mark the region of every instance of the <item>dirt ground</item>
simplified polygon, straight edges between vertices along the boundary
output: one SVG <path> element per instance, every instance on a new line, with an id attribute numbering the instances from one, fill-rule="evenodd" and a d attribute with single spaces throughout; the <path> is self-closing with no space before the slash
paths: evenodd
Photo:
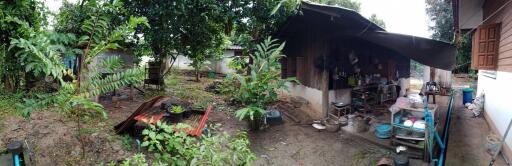
<path id="1" fill-rule="evenodd" d="M 27 121 L 19 117 L 10 117 L 5 120 L 0 131 L 0 147 L 12 140 L 26 140 L 31 147 L 32 155 L 36 165 L 95 165 L 124 158 L 134 154 L 135 150 L 126 148 L 123 144 L 123 137 L 113 134 L 112 127 L 127 118 L 148 96 L 138 95 L 134 101 L 125 101 L 121 103 L 122 108 L 113 108 L 111 104 L 105 103 L 109 115 L 109 119 L 102 119 L 97 117 L 86 119 L 87 123 L 82 131 L 86 145 L 86 160 L 80 159 L 81 152 L 76 130 L 76 123 L 73 119 L 55 111 L 40 111 L 34 112 L 31 119 Z M 345 166 L 358 165 L 374 165 L 383 157 L 390 157 L 393 152 L 365 141 L 343 132 L 336 132 L 318 131 L 309 125 L 312 119 L 303 112 L 305 108 L 290 98 L 282 98 L 275 106 L 280 111 L 286 112 L 294 118 L 284 115 L 284 124 L 266 127 L 263 131 L 249 132 L 251 148 L 258 158 L 254 165 L 341 165 Z M 485 137 L 489 132 L 484 119 L 472 118 L 463 111 L 456 111 L 452 125 L 448 154 L 447 165 L 486 165 L 490 156 L 484 151 Z M 146 93 L 160 94 L 179 96 L 198 103 L 198 98 L 189 94 L 196 93 L 200 96 L 206 96 L 210 104 L 214 104 L 216 110 L 210 115 L 208 123 L 222 125 L 217 129 L 231 133 L 245 129 L 246 125 L 243 121 L 239 121 L 233 117 L 236 108 L 225 103 L 222 98 L 211 93 L 204 93 L 203 88 L 214 80 L 204 78 L 202 83 L 191 82 L 192 76 L 182 76 L 179 82 L 171 82 L 172 85 L 164 92 L 150 91 Z M 505 165 L 501 158 L 497 165 Z M 188 93 L 183 93 L 181 89 L 186 89 Z"/>
<path id="2" fill-rule="evenodd" d="M 134 153 L 123 148 L 121 137 L 112 133 L 112 126 L 116 124 L 128 116 L 130 112 L 114 110 L 109 109 L 109 120 L 96 117 L 91 117 L 81 130 L 86 152 L 85 159 L 82 159 L 82 152 L 75 120 L 60 113 L 53 111 L 38 111 L 34 112 L 30 119 L 26 120 L 20 117 L 11 117 L 4 121 L 5 127 L 0 134 L 0 144 L 6 144 L 11 141 L 16 140 L 24 140 L 29 144 L 30 152 L 35 165 L 96 165 L 106 162 L 119 160 L 133 155 Z"/>

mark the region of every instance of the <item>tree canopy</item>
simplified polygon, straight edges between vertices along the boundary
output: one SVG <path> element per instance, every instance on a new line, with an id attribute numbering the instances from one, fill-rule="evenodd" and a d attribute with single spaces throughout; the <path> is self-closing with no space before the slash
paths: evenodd
<path id="1" fill-rule="evenodd" d="M 221 56 L 225 47 L 229 44 L 229 38 L 235 44 L 241 45 L 249 50 L 253 48 L 254 44 L 270 35 L 276 30 L 278 25 L 286 20 L 287 16 L 296 12 L 292 6 L 286 4 L 272 15 L 273 9 L 281 2 L 273 0 L 229 0 L 225 1 L 207 0 L 179 0 L 175 1 L 159 0 L 149 0 L 145 1 L 131 0 L 123 0 L 125 6 L 129 14 L 147 17 L 150 25 L 152 29 L 140 29 L 138 32 L 142 33 L 145 40 L 154 54 L 155 60 L 162 60 L 162 58 L 169 57 L 175 59 L 178 54 L 186 56 L 193 61 L 192 66 L 197 69 L 201 67 L 207 59 Z"/>
<path id="2" fill-rule="evenodd" d="M 443 41 L 448 42 L 452 42 L 454 36 L 453 29 L 453 15 L 451 1 L 449 0 L 426 0 L 427 7 L 426 12 L 433 24 L 430 25 L 429 29 L 433 32 L 432 37 L 434 39 Z"/>
<path id="3" fill-rule="evenodd" d="M 376 14 L 372 14 L 369 18 L 369 20 L 376 24 L 385 29 L 386 27 L 385 22 L 381 19 L 378 18 Z"/>
<path id="4" fill-rule="evenodd" d="M 0 1 L 0 63 L 2 66 L 0 69 L 0 80 L 5 88 L 9 91 L 19 90 L 22 79 L 20 79 L 25 77 L 25 73 L 22 66 L 19 65 L 20 61 L 19 57 L 15 55 L 16 50 L 7 50 L 12 39 L 29 37 L 31 31 L 39 31 L 46 22 L 46 14 L 44 7 L 39 1 L 33 0 L 18 0 L 16 1 Z"/>
<path id="5" fill-rule="evenodd" d="M 360 13 L 361 3 L 356 0 L 313 0 L 313 2 L 315 2 L 328 5 L 338 6 L 343 7 L 354 10 L 355 11 Z"/>

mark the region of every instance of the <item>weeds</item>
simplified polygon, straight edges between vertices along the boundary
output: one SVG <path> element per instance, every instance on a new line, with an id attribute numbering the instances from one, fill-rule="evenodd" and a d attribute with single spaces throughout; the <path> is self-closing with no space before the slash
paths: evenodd
<path id="1" fill-rule="evenodd" d="M 128 151 L 132 151 L 133 147 L 132 149 L 132 138 L 128 135 L 123 135 L 121 141 L 122 139 L 122 144 L 124 149 Z"/>
<path id="2" fill-rule="evenodd" d="M 119 166 L 148 166 L 148 161 L 147 163 L 146 158 L 144 154 L 137 154 L 133 156 L 125 159 L 120 164 L 119 162 Z M 118 166 L 113 162 L 106 164 L 106 166 Z M 153 165 L 158 165 L 156 164 L 155 164 Z"/>
<path id="3" fill-rule="evenodd" d="M 214 102 L 214 95 L 210 93 L 205 91 L 204 88 L 209 84 L 213 82 L 213 79 L 203 78 L 201 82 L 190 81 L 193 77 L 186 76 L 183 72 L 185 71 L 176 70 L 172 70 L 165 78 L 165 80 L 167 89 L 164 95 L 167 95 L 194 103 L 193 108 L 200 109 L 204 109 L 210 104 Z"/>
<path id="4" fill-rule="evenodd" d="M 377 165 L 378 160 L 383 157 L 388 157 L 390 154 L 379 149 L 373 148 L 366 148 L 361 150 L 360 150 L 355 154 L 352 157 L 352 166 L 372 165 Z"/>
<path id="5" fill-rule="evenodd" d="M 176 125 L 168 125 L 164 123 L 157 122 L 156 126 L 151 125 L 150 128 L 143 131 L 143 135 L 145 136 L 142 146 L 148 148 L 148 151 L 153 152 L 156 163 L 157 162 L 173 165 L 248 165 L 257 158 L 255 156 L 249 149 L 249 141 L 245 132 L 239 133 L 235 136 L 229 137 L 226 133 L 218 135 L 207 134 L 200 139 L 188 136 L 185 131 L 191 127 L 180 123 Z"/>
<path id="6" fill-rule="evenodd" d="M 22 102 L 22 97 L 23 99 L 24 95 L 23 93 L 7 93 L 0 89 L 0 121 L 4 119 L 3 118 L 10 116 L 20 115 L 20 113 L 16 108 L 15 104 L 18 103 Z"/>

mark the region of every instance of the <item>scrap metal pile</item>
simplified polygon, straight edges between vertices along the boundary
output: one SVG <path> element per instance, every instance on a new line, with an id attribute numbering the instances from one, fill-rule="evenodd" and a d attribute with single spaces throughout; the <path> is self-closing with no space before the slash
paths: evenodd
<path id="1" fill-rule="evenodd" d="M 127 133 L 128 134 L 135 137 L 140 137 L 142 130 L 148 126 L 149 124 L 153 124 L 159 121 L 170 123 L 185 123 L 191 126 L 191 130 L 187 131 L 189 135 L 194 136 L 200 136 L 202 133 L 210 112 L 213 110 L 213 106 L 210 104 L 206 110 L 196 110 L 190 108 L 190 103 L 164 96 L 158 96 L 141 104 L 137 110 L 132 114 L 124 121 L 114 127 L 116 133 L 119 134 Z M 172 107 L 178 107 L 184 110 L 178 113 L 171 112 Z"/>

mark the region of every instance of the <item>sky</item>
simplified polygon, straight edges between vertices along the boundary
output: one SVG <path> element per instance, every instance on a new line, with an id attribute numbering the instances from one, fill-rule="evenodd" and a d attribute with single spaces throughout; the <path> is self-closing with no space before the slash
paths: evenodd
<path id="1" fill-rule="evenodd" d="M 361 2 L 361 14 L 367 18 L 371 16 L 371 14 L 376 14 L 378 18 L 383 19 L 386 25 L 386 30 L 390 32 L 397 33 L 405 34 L 423 37 L 430 38 L 431 33 L 428 29 L 428 17 L 426 13 L 425 6 L 425 0 L 356 0 Z M 44 0 L 51 11 L 57 12 L 62 3 L 63 0 Z M 76 0 L 69 0 L 74 1 Z"/>
<path id="2" fill-rule="evenodd" d="M 405 34 L 423 37 L 430 38 L 431 33 L 428 29 L 429 22 L 427 14 L 425 9 L 426 7 L 425 0 L 358 0 L 361 4 L 361 14 L 367 18 L 371 16 L 371 14 L 376 14 L 378 18 L 384 20 L 386 26 L 386 30 L 390 32 L 397 33 Z"/>

